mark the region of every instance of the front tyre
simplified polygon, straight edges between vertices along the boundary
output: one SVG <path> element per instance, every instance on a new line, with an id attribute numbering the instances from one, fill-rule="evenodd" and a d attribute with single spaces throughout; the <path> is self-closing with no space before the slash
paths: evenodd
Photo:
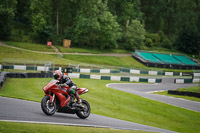
<path id="1" fill-rule="evenodd" d="M 41 102 L 41 106 L 42 110 L 46 115 L 50 115 L 50 116 L 54 114 L 56 111 L 56 106 L 55 102 L 51 103 L 50 102 L 50 97 L 49 96 L 45 96 L 42 100 Z"/>
<path id="2" fill-rule="evenodd" d="M 86 100 L 82 99 L 82 103 L 81 103 L 84 108 L 82 109 L 84 110 L 77 111 L 76 114 L 79 118 L 83 119 L 87 119 L 85 118 L 89 117 L 91 109 L 90 110 L 90 105 L 89 104 Z"/>

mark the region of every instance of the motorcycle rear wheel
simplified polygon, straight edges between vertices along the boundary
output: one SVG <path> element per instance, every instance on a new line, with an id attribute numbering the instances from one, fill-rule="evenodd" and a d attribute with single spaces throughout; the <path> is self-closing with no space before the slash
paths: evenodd
<path id="1" fill-rule="evenodd" d="M 50 116 L 54 114 L 56 111 L 56 104 L 54 103 L 51 104 L 50 101 L 50 97 L 49 96 L 45 96 L 42 100 L 41 102 L 41 106 L 42 110 L 45 114 Z"/>
<path id="2" fill-rule="evenodd" d="M 89 104 L 86 100 L 82 99 L 82 103 L 81 103 L 83 107 L 84 105 L 84 110 L 77 111 L 76 114 L 79 118 L 83 119 L 87 119 L 85 118 L 89 117 L 91 109 L 90 110 L 90 105 Z"/>

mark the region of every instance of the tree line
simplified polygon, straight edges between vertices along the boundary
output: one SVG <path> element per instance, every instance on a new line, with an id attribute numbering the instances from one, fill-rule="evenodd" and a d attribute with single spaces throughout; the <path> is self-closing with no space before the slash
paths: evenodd
<path id="1" fill-rule="evenodd" d="M 19 31 L 21 36 L 28 34 L 29 40 L 33 42 L 46 43 L 47 41 L 51 41 L 55 44 L 61 44 L 64 38 L 72 40 L 73 45 L 81 47 L 92 47 L 101 49 L 120 48 L 132 50 L 138 49 L 142 49 L 145 47 L 154 47 L 175 48 L 188 53 L 200 53 L 200 0 L 24 0 L 26 1 L 18 0 L 1 0 L 0 5 L 0 39 L 10 39 L 13 31 L 15 30 L 19 24 L 25 27 L 25 32 Z"/>

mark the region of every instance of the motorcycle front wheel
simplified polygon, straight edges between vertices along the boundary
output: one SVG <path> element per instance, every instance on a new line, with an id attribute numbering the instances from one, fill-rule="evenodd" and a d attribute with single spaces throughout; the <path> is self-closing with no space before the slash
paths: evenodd
<path id="1" fill-rule="evenodd" d="M 49 96 L 45 96 L 42 100 L 41 102 L 41 106 L 42 110 L 46 115 L 50 115 L 50 116 L 54 114 L 56 111 L 56 105 L 53 101 L 53 103 L 50 103 L 50 97 Z"/>
<path id="2" fill-rule="evenodd" d="M 90 105 L 89 104 L 86 100 L 82 99 L 82 103 L 81 104 L 84 108 L 84 109 L 76 112 L 76 114 L 79 118 L 83 119 L 87 119 L 85 118 L 89 117 L 91 109 L 90 110 Z"/>

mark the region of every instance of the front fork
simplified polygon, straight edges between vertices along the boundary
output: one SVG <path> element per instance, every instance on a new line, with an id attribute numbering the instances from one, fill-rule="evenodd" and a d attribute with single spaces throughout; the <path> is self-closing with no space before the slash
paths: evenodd
<path id="1" fill-rule="evenodd" d="M 55 98 L 55 94 L 53 92 L 53 97 L 50 93 L 45 95 L 50 97 L 50 104 L 52 104 L 54 102 Z"/>
<path id="2" fill-rule="evenodd" d="M 55 99 L 55 94 L 53 92 L 53 97 L 51 101 L 50 99 L 50 103 L 53 103 Z"/>

